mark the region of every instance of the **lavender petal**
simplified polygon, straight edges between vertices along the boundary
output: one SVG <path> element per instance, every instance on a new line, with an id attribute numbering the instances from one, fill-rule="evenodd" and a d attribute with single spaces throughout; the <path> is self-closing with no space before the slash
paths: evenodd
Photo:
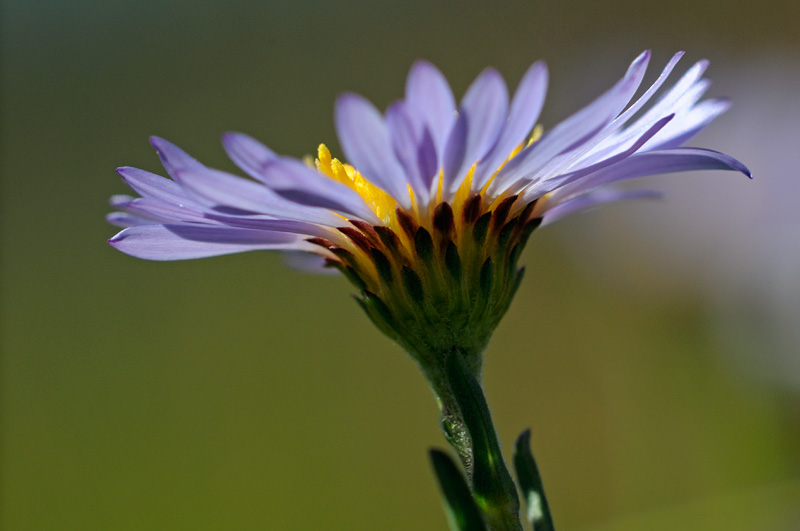
<path id="1" fill-rule="evenodd" d="M 123 228 L 136 226 L 153 224 L 154 220 L 126 212 L 114 212 L 107 214 L 106 221 L 113 225 Z"/>
<path id="2" fill-rule="evenodd" d="M 293 249 L 298 241 L 297 237 L 284 233 L 253 230 L 184 225 L 140 225 L 126 228 L 107 242 L 120 251 L 138 258 L 161 261 L 191 259 L 262 249 Z"/>
<path id="3" fill-rule="evenodd" d="M 508 120 L 492 150 L 477 166 L 472 182 L 472 190 L 477 191 L 481 189 L 505 159 L 510 156 L 511 152 L 525 140 L 535 124 L 543 107 L 547 90 L 548 78 L 548 71 L 545 62 L 539 61 L 531 66 L 523 76 L 513 98 L 509 112 Z"/>
<path id="4" fill-rule="evenodd" d="M 150 138 L 150 143 L 156 150 L 164 167 L 170 176 L 175 180 L 175 172 L 180 169 L 197 169 L 205 167 L 202 164 L 175 145 L 168 141 L 158 137 L 154 136 Z"/>
<path id="5" fill-rule="evenodd" d="M 431 135 L 424 123 L 409 113 L 403 101 L 398 101 L 391 105 L 386 111 L 386 121 L 394 148 L 395 154 L 403 166 L 418 202 L 425 205 L 428 201 L 431 181 L 436 172 L 436 152 Z"/>
<path id="6" fill-rule="evenodd" d="M 230 159 L 240 168 L 250 176 L 258 180 L 262 180 L 261 174 L 264 167 L 276 158 L 276 154 L 260 142 L 249 136 L 241 133 L 230 132 L 223 135 L 222 140 L 223 145 Z"/>
<path id="7" fill-rule="evenodd" d="M 636 58 L 628 69 L 624 77 L 610 89 L 594 101 L 559 124 L 539 141 L 526 148 L 503 167 L 494 178 L 487 191 L 492 196 L 496 196 L 503 192 L 519 175 L 535 175 L 547 165 L 552 164 L 558 154 L 564 154 L 576 149 L 584 144 L 605 128 L 622 110 L 629 101 L 642 81 L 650 56 L 650 51 L 645 51 Z"/>
<path id="8" fill-rule="evenodd" d="M 264 216 L 240 216 L 220 214 L 213 212 L 209 212 L 204 216 L 208 220 L 224 224 L 231 227 L 259 230 L 274 231 L 324 238 L 332 241 L 343 240 L 341 232 L 331 227 L 305 221 L 297 220 L 278 219 Z M 339 218 L 339 226 L 345 225 L 344 220 Z"/>
<path id="9" fill-rule="evenodd" d="M 280 157 L 266 167 L 263 174 L 265 181 L 272 190 L 284 198 L 299 204 L 314 207 L 319 207 L 335 211 L 347 216 L 354 216 L 368 222 L 375 224 L 381 223 L 372 209 L 368 207 L 363 198 L 354 190 L 319 173 L 309 168 L 300 161 L 286 157 Z"/>
<path id="10" fill-rule="evenodd" d="M 339 140 L 347 159 L 365 178 L 391 195 L 405 208 L 412 208 L 407 186 L 408 182 L 404 170 L 395 156 L 388 129 L 380 112 L 367 100 L 355 94 L 347 93 L 337 99 L 335 111 L 335 123 Z"/>
<path id="11" fill-rule="evenodd" d="M 189 199 L 185 191 L 174 181 L 141 169 L 130 167 L 120 167 L 116 171 L 130 187 L 142 196 L 155 198 L 170 202 L 177 202 L 190 201 L 194 204 L 194 201 Z"/>
<path id="12" fill-rule="evenodd" d="M 307 273 L 325 275 L 337 275 L 339 272 L 336 268 L 328 266 L 326 257 L 319 254 L 314 254 L 309 252 L 295 251 L 286 251 L 282 253 L 286 264 L 293 269 Z"/>
<path id="13" fill-rule="evenodd" d="M 751 172 L 743 163 L 728 155 L 711 150 L 698 148 L 677 148 L 671 149 L 644 152 L 635 154 L 617 163 L 563 187 L 553 192 L 553 199 L 560 199 L 582 193 L 596 187 L 615 182 L 652 175 L 697 170 L 729 170 L 741 172 L 748 177 L 752 178 Z"/>
<path id="14" fill-rule="evenodd" d="M 680 146 L 690 139 L 711 122 L 730 108 L 730 102 L 725 99 L 714 99 L 701 102 L 678 118 L 675 123 L 671 124 L 658 134 L 647 146 L 647 150 L 675 148 Z"/>
<path id="15" fill-rule="evenodd" d="M 645 144 L 662 130 L 675 116 L 669 115 L 656 122 L 646 131 L 630 146 L 626 150 L 604 159 L 592 165 L 546 180 L 538 179 L 534 181 L 532 186 L 524 191 L 524 201 L 531 201 L 549 192 L 562 189 L 570 183 L 578 181 L 584 177 L 602 171 L 605 167 L 610 167 L 633 155 Z"/>
<path id="16" fill-rule="evenodd" d="M 184 188 L 200 201 L 212 209 L 221 207 L 238 210 L 245 214 L 250 213 L 265 214 L 278 217 L 303 220 L 335 226 L 341 223 L 341 219 L 333 213 L 318 209 L 310 209 L 286 200 L 262 184 L 226 173 L 221 171 L 203 167 L 202 169 L 180 170 L 176 172 L 176 177 Z"/>
<path id="17" fill-rule="evenodd" d="M 114 203 L 115 207 L 135 215 L 150 219 L 157 222 L 168 223 L 208 223 L 203 211 L 185 205 L 164 201 L 150 197 L 144 197 L 142 198 L 130 198 L 126 201 L 119 197 Z"/>
<path id="18" fill-rule="evenodd" d="M 632 190 L 628 191 L 608 190 L 594 190 L 592 192 L 578 196 L 556 205 L 546 211 L 543 215 L 542 225 L 548 225 L 565 217 L 580 211 L 586 210 L 605 203 L 636 199 L 659 199 L 663 196 L 661 192 L 653 190 Z"/>
<path id="19" fill-rule="evenodd" d="M 502 77 L 495 69 L 487 68 L 476 79 L 469 88 L 463 98 L 454 130 L 446 145 L 443 167 L 444 183 L 444 201 L 455 194 L 472 165 L 484 157 L 496 141 L 508 114 L 508 90 Z M 457 128 L 464 130 L 456 132 Z"/>
<path id="20" fill-rule="evenodd" d="M 406 84 L 406 101 L 410 111 L 421 117 L 431 134 L 437 155 L 437 167 L 441 165 L 446 140 L 455 120 L 456 110 L 455 100 L 451 89 L 444 75 L 433 65 L 426 61 L 416 61 L 410 70 Z"/>

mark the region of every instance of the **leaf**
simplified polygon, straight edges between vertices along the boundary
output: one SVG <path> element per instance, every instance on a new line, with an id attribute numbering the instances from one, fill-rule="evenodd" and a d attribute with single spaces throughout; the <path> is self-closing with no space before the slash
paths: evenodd
<path id="1" fill-rule="evenodd" d="M 515 447 L 514 463 L 521 490 L 525 499 L 527 511 L 526 516 L 534 531 L 555 531 L 550 510 L 544 491 L 542 481 L 535 461 L 530 449 L 530 429 L 523 432 L 517 439 Z"/>
<path id="2" fill-rule="evenodd" d="M 430 452 L 430 457 L 444 498 L 446 514 L 451 531 L 487 531 L 480 512 L 473 498 L 465 479 L 455 463 L 446 453 L 433 448 Z"/>

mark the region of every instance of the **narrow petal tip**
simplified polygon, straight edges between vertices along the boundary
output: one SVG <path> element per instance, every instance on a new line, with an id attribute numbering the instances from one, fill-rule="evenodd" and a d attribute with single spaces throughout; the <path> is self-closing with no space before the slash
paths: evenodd
<path id="1" fill-rule="evenodd" d="M 117 246 L 118 242 L 125 238 L 124 234 L 126 229 L 123 229 L 123 230 L 116 234 L 114 236 L 107 240 L 107 243 L 113 247 Z"/>
<path id="2" fill-rule="evenodd" d="M 753 175 L 750 169 L 743 163 L 737 159 L 729 155 L 722 153 L 717 154 L 723 162 L 727 165 L 729 169 L 740 172 L 750 179 L 753 180 Z"/>
<path id="3" fill-rule="evenodd" d="M 237 138 L 241 138 L 241 136 L 247 136 L 242 133 L 231 131 L 229 131 L 222 134 L 220 138 L 223 145 L 226 146 L 232 142 L 235 142 Z"/>
<path id="4" fill-rule="evenodd" d="M 149 142 L 153 148 L 159 151 L 163 150 L 166 146 L 171 145 L 171 143 L 164 139 L 160 137 L 154 135 L 149 137 Z"/>
<path id="5" fill-rule="evenodd" d="M 408 78 L 412 78 L 416 76 L 443 76 L 440 70 L 431 62 L 425 59 L 416 59 L 409 70 Z"/>
<path id="6" fill-rule="evenodd" d="M 126 194 L 115 194 L 109 198 L 109 205 L 113 207 L 121 207 L 129 203 L 135 199 L 131 196 Z"/>
<path id="7" fill-rule="evenodd" d="M 163 138 L 156 136 L 151 136 L 149 139 L 150 145 L 154 148 L 165 163 L 170 164 L 170 162 L 183 164 L 190 163 L 196 163 L 196 161 L 179 147 L 173 143 Z"/>
<path id="8" fill-rule="evenodd" d="M 538 60 L 532 64 L 530 68 L 531 71 L 535 71 L 541 74 L 547 74 L 549 71 L 548 66 L 545 60 Z"/>
<path id="9" fill-rule="evenodd" d="M 238 142 L 253 143 L 261 144 L 258 140 L 247 134 L 241 132 L 233 131 L 228 131 L 221 135 L 221 141 L 225 147 L 229 147 L 229 146 Z"/>
<path id="10" fill-rule="evenodd" d="M 337 109 L 341 106 L 345 105 L 349 105 L 357 101 L 366 100 L 363 96 L 353 92 L 344 92 L 339 94 L 335 102 L 335 108 Z"/>

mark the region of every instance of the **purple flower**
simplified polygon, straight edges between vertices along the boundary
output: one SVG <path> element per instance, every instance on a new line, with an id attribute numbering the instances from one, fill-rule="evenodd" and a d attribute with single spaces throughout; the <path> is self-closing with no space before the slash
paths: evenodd
<path id="1" fill-rule="evenodd" d="M 644 110 L 683 54 L 674 55 L 655 82 L 631 103 L 642 81 L 651 54 L 646 51 L 634 60 L 621 80 L 594 101 L 545 133 L 536 125 L 545 97 L 548 75 L 544 62 L 533 63 L 510 99 L 504 80 L 496 70 L 488 68 L 475 79 L 458 105 L 442 72 L 426 61 L 415 62 L 408 76 L 405 96 L 382 113 L 361 95 L 343 94 L 336 103 L 334 121 L 347 164 L 336 158 L 321 144 L 313 164 L 279 155 L 244 133 L 228 133 L 222 139 L 228 155 L 251 180 L 207 167 L 160 137 L 150 139 L 171 179 L 126 166 L 117 171 L 141 197 L 115 196 L 111 204 L 121 211 L 109 215 L 109 222 L 126 228 L 108 242 L 129 255 L 152 260 L 179 260 L 261 249 L 308 252 L 319 257 L 318 264 L 338 267 L 361 291 L 363 304 L 374 321 L 390 336 L 421 336 L 420 326 L 444 318 L 458 329 L 493 328 L 506 309 L 520 276 L 515 263 L 532 229 L 601 203 L 655 195 L 653 191 L 614 191 L 603 185 L 642 176 L 699 169 L 735 170 L 750 175 L 746 166 L 726 154 L 681 145 L 730 106 L 726 100 L 700 100 L 710 83 L 701 77 L 708 62 L 697 62 L 649 108 Z M 489 336 L 483 332 L 469 341 L 484 342 Z"/>

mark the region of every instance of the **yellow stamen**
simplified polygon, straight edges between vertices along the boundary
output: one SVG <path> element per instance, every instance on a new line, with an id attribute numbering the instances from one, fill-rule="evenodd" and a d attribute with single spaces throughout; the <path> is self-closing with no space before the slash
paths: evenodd
<path id="1" fill-rule="evenodd" d="M 543 127 L 541 124 L 537 124 L 534 128 L 533 130 L 530 138 L 527 145 L 531 145 L 532 144 L 540 139 L 543 133 Z"/>
<path id="2" fill-rule="evenodd" d="M 324 144 L 320 144 L 316 164 L 317 169 L 324 174 L 336 181 L 346 185 L 357 192 L 387 226 L 392 224 L 397 203 L 395 199 L 363 177 L 356 169 L 349 165 L 343 163 L 336 158 L 332 158 L 329 150 Z"/>
<path id="3" fill-rule="evenodd" d="M 457 220 L 465 202 L 469 199 L 471 192 L 472 181 L 477 164 L 473 164 L 453 198 L 451 207 L 452 206 Z"/>

